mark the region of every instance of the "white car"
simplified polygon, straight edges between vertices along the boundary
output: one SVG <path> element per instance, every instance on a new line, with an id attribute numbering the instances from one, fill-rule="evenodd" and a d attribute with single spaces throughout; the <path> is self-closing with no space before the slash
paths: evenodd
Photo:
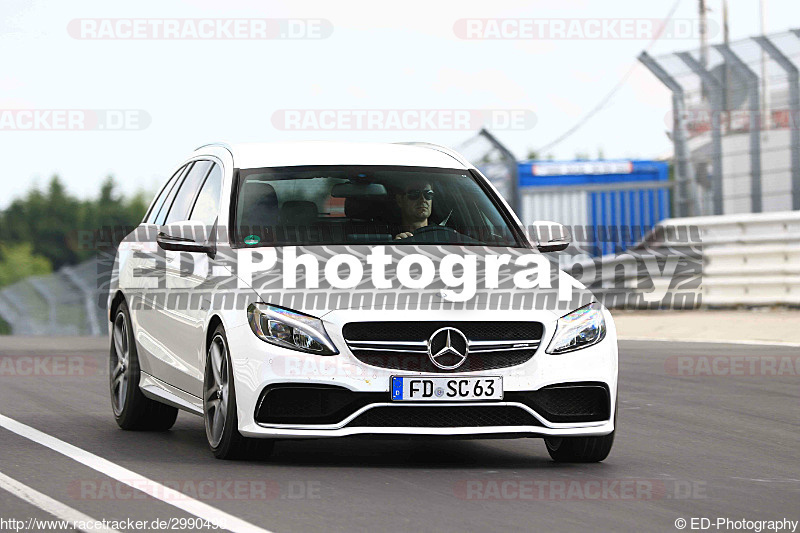
<path id="1" fill-rule="evenodd" d="M 555 461 L 595 462 L 607 457 L 614 439 L 617 390 L 617 338 L 612 316 L 581 285 L 552 265 L 570 237 L 562 225 L 552 224 L 550 237 L 528 236 L 516 216 L 486 178 L 460 155 L 443 147 L 423 144 L 318 143 L 212 144 L 199 148 L 179 166 L 152 203 L 143 222 L 119 247 L 109 299 L 111 400 L 115 419 L 122 429 L 168 430 L 181 409 L 204 417 L 210 449 L 218 459 L 270 453 L 275 440 L 366 435 L 469 438 L 539 437 Z M 567 283 L 572 291 L 566 300 L 560 291 Z"/>

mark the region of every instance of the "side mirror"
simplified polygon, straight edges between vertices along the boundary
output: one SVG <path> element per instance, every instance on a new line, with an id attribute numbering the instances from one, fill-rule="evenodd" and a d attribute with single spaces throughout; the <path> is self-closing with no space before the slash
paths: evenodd
<path id="1" fill-rule="evenodd" d="M 168 226 L 163 227 L 157 236 L 157 243 L 163 250 L 172 251 L 196 253 L 203 253 L 213 257 L 216 253 L 216 244 L 214 239 L 212 238 L 215 232 L 215 226 L 209 230 L 205 227 L 194 222 L 188 221 L 172 223 Z"/>
<path id="2" fill-rule="evenodd" d="M 570 245 L 571 237 L 569 229 L 565 225 L 550 221 L 535 221 L 532 225 L 532 241 L 541 253 L 563 251 Z"/>

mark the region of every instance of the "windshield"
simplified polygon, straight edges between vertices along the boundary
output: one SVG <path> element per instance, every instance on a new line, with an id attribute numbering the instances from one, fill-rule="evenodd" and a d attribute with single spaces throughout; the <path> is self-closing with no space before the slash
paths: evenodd
<path id="1" fill-rule="evenodd" d="M 335 244 L 396 244 L 400 245 L 437 244 L 520 246 L 505 216 L 469 171 L 420 167 L 350 166 L 240 169 L 236 219 L 236 242 L 243 246 Z"/>

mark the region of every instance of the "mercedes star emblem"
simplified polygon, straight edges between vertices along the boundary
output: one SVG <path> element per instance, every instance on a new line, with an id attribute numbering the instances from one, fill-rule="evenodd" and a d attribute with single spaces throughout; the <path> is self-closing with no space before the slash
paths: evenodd
<path id="1" fill-rule="evenodd" d="M 468 353 L 468 341 L 464 334 L 458 329 L 450 327 L 445 327 L 438 330 L 432 334 L 428 341 L 428 354 L 432 363 L 439 368 L 446 370 L 451 370 L 460 367 L 466 360 Z"/>

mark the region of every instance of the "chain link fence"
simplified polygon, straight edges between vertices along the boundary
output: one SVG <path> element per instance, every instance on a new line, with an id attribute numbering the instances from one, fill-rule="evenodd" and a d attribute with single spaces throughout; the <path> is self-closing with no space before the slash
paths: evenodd
<path id="1" fill-rule="evenodd" d="M 673 110 L 665 119 L 674 145 L 676 180 L 676 212 L 677 216 L 736 214 L 800 210 L 800 87 L 797 82 L 800 63 L 800 29 L 711 46 L 708 50 L 694 50 L 655 57 L 642 53 L 638 59 L 672 92 Z"/>

